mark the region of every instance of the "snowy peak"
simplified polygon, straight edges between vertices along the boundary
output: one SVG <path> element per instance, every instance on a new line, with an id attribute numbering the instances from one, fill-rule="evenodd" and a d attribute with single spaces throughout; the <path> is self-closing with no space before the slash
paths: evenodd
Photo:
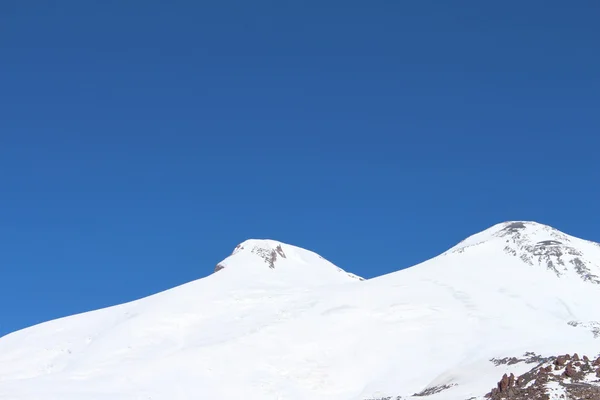
<path id="1" fill-rule="evenodd" d="M 250 255 L 250 257 L 256 257 L 261 259 L 269 268 L 273 269 L 278 259 L 288 258 L 283 250 L 283 244 L 273 240 L 261 240 L 251 239 L 237 245 L 232 253 L 232 256 L 242 252 Z M 226 267 L 222 263 L 218 263 L 215 269 L 215 272 Z"/>
<path id="2" fill-rule="evenodd" d="M 489 391 L 489 399 L 528 399 L 540 396 L 586 398 L 600 376 L 596 356 L 600 343 L 598 313 L 600 287 L 594 277 L 600 275 L 600 246 L 540 224 L 518 221 L 500 224 L 471 237 L 442 255 L 410 268 L 362 282 L 314 252 L 273 240 L 249 240 L 238 245 L 230 256 L 220 262 L 212 275 L 136 301 L 44 323 L 0 338 L 0 399 L 38 400 L 137 399 L 169 400 L 175 398 L 270 400 L 358 400 L 426 398 L 433 400 L 480 399 Z M 563 356 L 578 351 L 588 357 Z"/>
<path id="3" fill-rule="evenodd" d="M 331 281 L 363 280 L 364 279 L 343 270 L 314 252 L 298 247 L 273 240 L 263 239 L 249 239 L 237 245 L 231 255 L 215 266 L 215 273 L 224 269 L 248 272 L 254 272 L 263 274 L 271 271 L 278 276 L 292 278 L 302 277 L 301 281 L 305 281 L 307 277 L 316 281 L 327 283 Z"/>
<path id="4" fill-rule="evenodd" d="M 494 247 L 503 252 L 519 259 L 526 265 L 543 267 L 560 277 L 567 276 L 573 276 L 586 282 L 600 285 L 600 244 L 580 239 L 566 234 L 550 226 L 530 221 L 511 221 L 498 224 L 463 241 L 444 254 L 455 254 L 471 251 L 472 249 L 484 247 L 489 248 Z"/>
<path id="5" fill-rule="evenodd" d="M 497 224 L 464 240 L 452 250 L 474 246 L 482 243 L 496 240 L 506 238 L 512 239 L 516 241 L 523 240 L 527 240 L 528 242 L 559 239 L 567 240 L 568 236 L 552 227 L 535 222 L 529 221 L 509 221 L 503 223 Z"/>

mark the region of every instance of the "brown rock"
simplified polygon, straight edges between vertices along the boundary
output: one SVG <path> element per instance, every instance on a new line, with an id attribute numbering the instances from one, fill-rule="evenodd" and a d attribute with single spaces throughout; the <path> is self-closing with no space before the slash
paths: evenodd
<path id="1" fill-rule="evenodd" d="M 559 366 L 564 366 L 566 363 L 570 358 L 569 354 L 565 356 L 558 356 L 554 362 L 555 365 L 561 367 Z"/>
<path id="2" fill-rule="evenodd" d="M 583 361 L 587 363 L 590 361 L 588 357 L 585 355 L 583 357 Z"/>
<path id="3" fill-rule="evenodd" d="M 600 378 L 600 357 L 596 366 L 592 367 L 591 363 L 585 356 L 580 358 L 575 353 L 573 356 L 561 355 L 559 359 L 555 359 L 554 365 L 542 364 L 517 378 L 512 374 L 504 374 L 498 383 L 496 388 L 492 389 L 486 396 L 489 400 L 548 400 L 550 394 L 546 385 L 549 381 L 558 382 L 566 392 L 560 399 L 572 398 L 573 399 L 600 400 L 600 391 L 599 380 L 589 379 L 594 375 Z M 564 370 L 561 376 L 550 373 L 554 370 Z"/>
<path id="4" fill-rule="evenodd" d="M 509 386 L 509 379 L 506 373 L 505 373 L 500 381 L 499 383 L 498 381 L 498 389 L 500 393 L 505 393 Z"/>
<path id="5" fill-rule="evenodd" d="M 513 373 L 511 373 L 508 379 L 508 385 L 509 387 L 513 387 L 515 384 L 515 377 Z"/>
<path id="6" fill-rule="evenodd" d="M 549 377 L 553 375 L 546 374 L 542 374 L 538 376 L 536 380 L 535 378 L 535 382 L 541 384 L 548 382 Z"/>

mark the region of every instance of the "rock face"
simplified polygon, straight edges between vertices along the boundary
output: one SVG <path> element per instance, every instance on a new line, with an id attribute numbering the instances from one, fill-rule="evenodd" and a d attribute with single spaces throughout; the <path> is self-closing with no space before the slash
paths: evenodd
<path id="1" fill-rule="evenodd" d="M 528 372 L 515 379 L 513 373 L 508 377 L 505 373 L 498 383 L 485 397 L 492 400 L 509 399 L 519 400 L 538 399 L 546 400 L 557 399 L 581 399 L 600 400 L 600 367 L 595 367 L 600 364 L 600 356 L 593 362 L 586 355 L 581 358 L 576 354 L 572 355 L 566 354 L 549 358 L 549 360 L 538 365 Z"/>
<path id="2" fill-rule="evenodd" d="M 514 391 L 513 389 L 515 385 L 515 378 L 514 374 L 511 373 L 509 377 L 507 374 L 504 374 L 502 378 L 498 384 L 497 391 L 500 393 L 510 395 Z"/>

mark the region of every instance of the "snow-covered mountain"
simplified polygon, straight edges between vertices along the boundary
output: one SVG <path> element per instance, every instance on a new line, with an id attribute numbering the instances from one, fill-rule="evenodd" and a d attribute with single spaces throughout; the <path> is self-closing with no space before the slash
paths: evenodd
<path id="1" fill-rule="evenodd" d="M 251 274 L 259 274 L 258 279 L 272 278 L 290 281 L 299 286 L 341 283 L 351 280 L 364 280 L 359 276 L 344 271 L 319 255 L 313 252 L 294 246 L 271 240 L 247 240 L 236 247 L 231 255 L 216 265 L 215 272 L 228 268 L 238 271 L 244 276 Z M 265 265 L 274 271 L 265 276 Z"/>
<path id="2" fill-rule="evenodd" d="M 441 255 L 416 266 L 366 281 L 342 270 L 313 252 L 270 240 L 250 240 L 240 244 L 230 256 L 218 264 L 210 276 L 137 301 L 44 323 L 0 338 L 0 400 L 50 400 L 305 399 L 358 400 L 387 398 L 480 399 L 493 388 L 504 373 L 522 376 L 553 355 L 578 352 L 595 361 L 600 349 L 600 246 L 533 222 L 507 222 L 490 228 L 467 239 Z M 561 383 L 552 379 L 551 393 Z"/>

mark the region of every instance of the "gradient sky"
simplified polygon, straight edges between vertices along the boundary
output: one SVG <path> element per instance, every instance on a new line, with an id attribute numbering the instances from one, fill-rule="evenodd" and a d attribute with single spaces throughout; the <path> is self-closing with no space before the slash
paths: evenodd
<path id="1" fill-rule="evenodd" d="M 585 239 L 600 240 L 600 3 L 596 1 L 410 1 L 235 1 L 70 1 L 2 0 L 0 12 L 0 335 L 53 318 L 136 299 L 205 276 L 240 242 L 248 238 L 272 238 L 314 250 L 343 268 L 368 278 L 400 269 L 435 256 L 469 235 L 506 220 L 536 220 Z"/>

